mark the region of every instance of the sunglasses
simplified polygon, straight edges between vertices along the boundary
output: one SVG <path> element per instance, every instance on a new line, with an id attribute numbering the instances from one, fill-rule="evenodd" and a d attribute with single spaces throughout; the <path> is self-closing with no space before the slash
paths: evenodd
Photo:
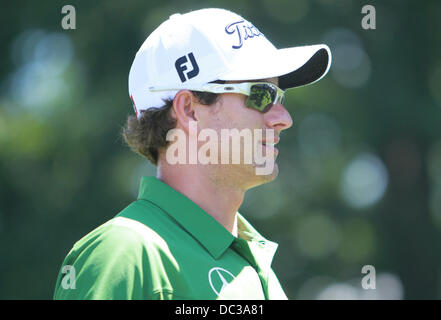
<path id="1" fill-rule="evenodd" d="M 265 82 L 242 82 L 244 83 L 225 84 L 213 83 L 209 83 L 199 86 L 191 86 L 184 88 L 186 89 L 196 91 L 216 93 L 218 94 L 223 93 L 236 93 L 243 94 L 247 96 L 245 103 L 246 106 L 264 113 L 269 111 L 278 101 L 282 104 L 284 103 L 285 91 L 271 83 Z M 158 91 L 181 90 L 177 89 L 168 88 L 166 89 L 152 87 L 148 89 L 153 92 Z"/>

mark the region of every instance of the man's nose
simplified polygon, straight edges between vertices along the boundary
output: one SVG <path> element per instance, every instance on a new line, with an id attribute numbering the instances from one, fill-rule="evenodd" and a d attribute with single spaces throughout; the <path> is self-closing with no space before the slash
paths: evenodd
<path id="1" fill-rule="evenodd" d="M 279 103 L 278 103 L 272 107 L 269 111 L 265 113 L 265 123 L 267 127 L 272 128 L 278 131 L 279 132 L 283 130 L 287 129 L 292 126 L 293 122 L 293 121 L 289 113 L 283 105 Z"/>

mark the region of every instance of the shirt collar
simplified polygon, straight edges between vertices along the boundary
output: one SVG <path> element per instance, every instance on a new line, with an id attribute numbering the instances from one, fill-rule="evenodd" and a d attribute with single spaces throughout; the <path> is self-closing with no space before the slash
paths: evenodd
<path id="1" fill-rule="evenodd" d="M 201 243 L 204 248 L 217 260 L 228 248 L 236 238 L 209 214 L 188 198 L 165 183 L 154 177 L 142 177 L 139 192 L 138 199 L 146 200 L 153 203 L 159 207 L 178 223 L 197 240 Z M 271 261 L 274 254 L 277 249 L 277 244 L 266 239 L 258 233 L 244 217 L 239 213 L 237 213 L 238 223 L 238 236 L 243 239 L 259 246 L 265 253 L 267 263 Z"/>
<path id="2" fill-rule="evenodd" d="M 249 250 L 250 250 L 254 260 L 263 268 L 269 268 L 271 264 L 278 247 L 278 243 L 270 241 L 262 236 L 243 216 L 238 213 L 238 234 L 239 238 L 246 240 Z"/>
<path id="3" fill-rule="evenodd" d="M 216 259 L 220 257 L 233 241 L 235 237 L 210 215 L 188 198 L 165 183 L 154 177 L 142 177 L 138 198 L 149 201 L 155 204 L 168 214 L 172 218 L 178 222 L 182 227 L 204 246 L 207 251 Z"/>

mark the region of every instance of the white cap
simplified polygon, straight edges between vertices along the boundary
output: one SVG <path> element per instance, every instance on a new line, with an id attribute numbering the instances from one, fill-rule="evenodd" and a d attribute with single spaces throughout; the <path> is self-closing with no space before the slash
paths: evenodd
<path id="1" fill-rule="evenodd" d="M 164 99 L 173 99 L 179 90 L 193 87 L 217 80 L 254 80 L 275 77 L 279 77 L 279 86 L 284 89 L 302 86 L 319 80 L 328 72 L 331 62 L 331 52 L 325 44 L 278 49 L 252 24 L 240 16 L 228 10 L 211 8 L 194 11 L 184 14 L 174 14 L 149 35 L 137 53 L 129 72 L 129 93 L 138 116 L 142 110 L 164 106 Z M 162 88 L 177 89 L 173 91 L 150 91 L 151 88 Z"/>

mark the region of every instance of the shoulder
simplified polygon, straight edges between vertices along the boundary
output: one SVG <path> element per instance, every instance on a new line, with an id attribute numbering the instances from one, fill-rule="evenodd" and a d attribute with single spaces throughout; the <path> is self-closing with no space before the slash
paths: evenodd
<path id="1" fill-rule="evenodd" d="M 89 251 L 95 255 L 105 254 L 111 257 L 118 253 L 128 257 L 141 255 L 147 250 L 159 249 L 167 245 L 160 233 L 161 226 L 167 221 L 159 211 L 160 209 L 151 204 L 138 201 L 131 204 L 113 218 L 93 230 L 75 243 L 69 254 L 76 259 L 81 252 Z"/>
<path id="2" fill-rule="evenodd" d="M 177 264 L 169 250 L 166 242 L 156 229 L 161 223 L 162 217 L 158 217 L 158 213 L 155 208 L 146 209 L 145 204 L 134 202 L 116 216 L 93 230 L 76 242 L 64 260 L 58 277 L 55 297 L 82 298 L 126 298 L 147 297 L 162 289 L 161 285 L 163 276 L 161 271 L 163 262 L 168 260 L 168 265 L 173 270 L 177 268 Z M 75 269 L 77 289 L 70 291 L 62 290 L 63 267 L 67 265 Z M 146 221 L 141 222 L 138 218 L 141 213 Z M 150 220 L 152 226 L 148 225 Z"/>

